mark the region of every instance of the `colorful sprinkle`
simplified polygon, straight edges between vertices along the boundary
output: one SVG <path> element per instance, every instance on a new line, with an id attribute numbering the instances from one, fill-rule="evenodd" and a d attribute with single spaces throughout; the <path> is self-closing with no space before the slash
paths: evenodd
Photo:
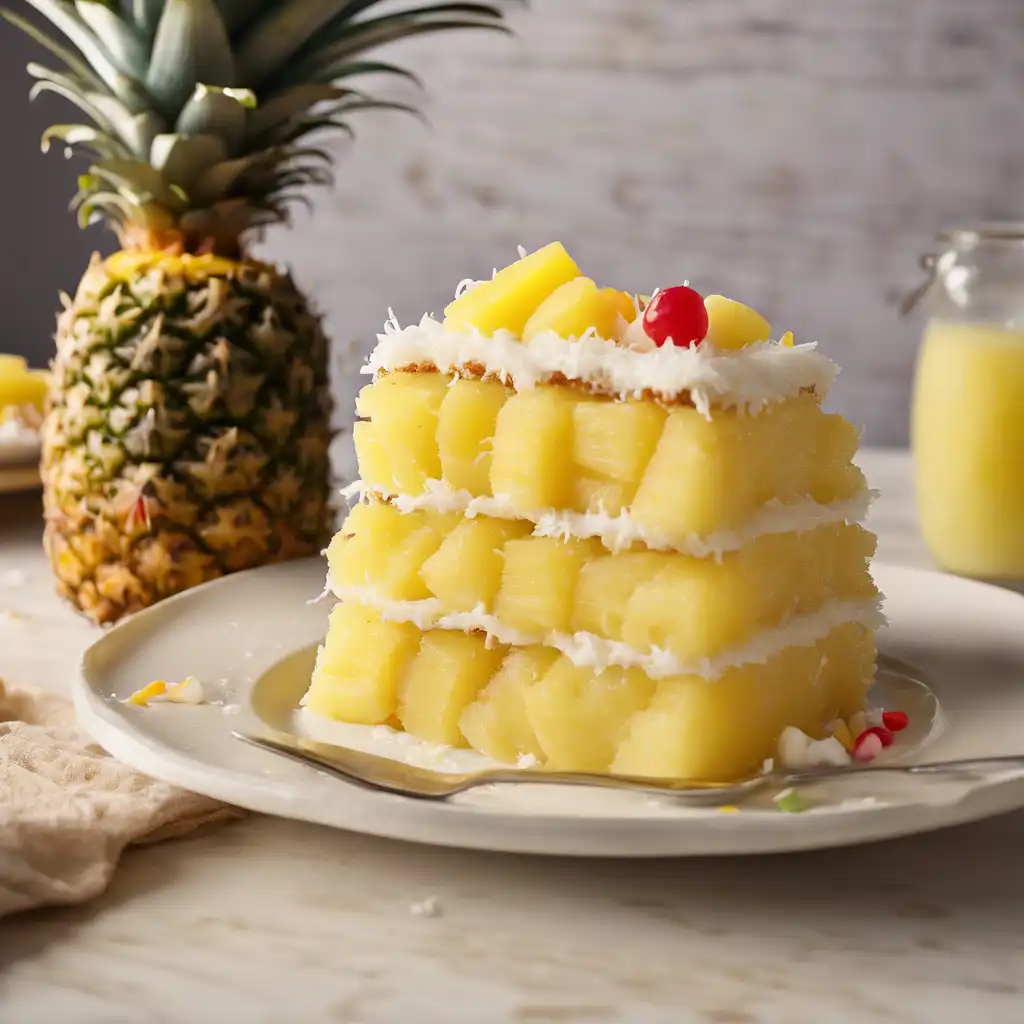
<path id="1" fill-rule="evenodd" d="M 883 726 L 870 726 L 865 732 L 871 733 L 877 736 L 881 743 L 883 748 L 887 748 L 892 746 L 894 742 L 894 737 L 892 732 Z"/>
<path id="2" fill-rule="evenodd" d="M 909 724 L 908 716 L 905 712 L 899 711 L 889 711 L 882 714 L 882 723 L 884 727 L 892 732 L 897 732 L 905 730 Z"/>
<path id="3" fill-rule="evenodd" d="M 778 810 L 783 813 L 795 814 L 807 810 L 808 805 L 794 788 L 787 788 L 774 797 L 774 801 Z"/>
<path id="4" fill-rule="evenodd" d="M 874 729 L 864 730 L 857 738 L 852 753 L 853 759 L 860 762 L 871 762 L 882 752 L 883 747 L 882 740 Z"/>

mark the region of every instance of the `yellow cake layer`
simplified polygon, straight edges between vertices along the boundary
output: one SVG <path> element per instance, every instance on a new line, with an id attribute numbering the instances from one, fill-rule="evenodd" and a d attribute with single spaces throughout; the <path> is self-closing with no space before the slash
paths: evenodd
<path id="1" fill-rule="evenodd" d="M 871 630 L 856 624 L 841 625 L 815 645 L 784 649 L 765 664 L 734 667 L 713 683 L 692 675 L 653 681 L 638 669 L 608 669 L 598 674 L 545 647 L 487 647 L 484 637 L 444 631 L 419 632 L 413 625 L 381 621 L 369 608 L 341 603 L 332 611 L 329 629 L 305 702 L 308 710 L 325 718 L 368 724 L 391 724 L 430 742 L 469 747 L 507 763 L 529 754 L 551 767 L 645 775 L 724 779 L 746 775 L 774 754 L 779 733 L 789 724 L 819 737 L 826 722 L 861 711 L 874 668 L 875 647 Z"/>
<path id="2" fill-rule="evenodd" d="M 769 502 L 793 503 L 811 499 L 824 505 L 847 500 L 864 490 L 863 474 L 851 463 L 859 442 L 855 429 L 841 416 L 823 413 L 814 395 L 803 395 L 770 405 L 756 415 L 716 410 L 711 421 L 689 406 L 662 407 L 653 401 L 596 397 L 562 385 L 541 386 L 518 393 L 496 381 L 457 379 L 434 372 L 399 372 L 386 375 L 362 390 L 358 399 L 354 441 L 362 480 L 386 495 L 420 495 L 432 479 L 478 496 L 504 495 L 514 510 L 527 514 L 548 509 L 618 513 L 627 510 L 638 526 L 658 533 L 704 535 L 741 526 Z"/>
<path id="3" fill-rule="evenodd" d="M 875 548 L 875 536 L 857 525 L 831 524 L 802 533 L 766 535 L 719 559 L 700 559 L 674 552 L 638 551 L 610 554 L 596 541 L 533 537 L 531 523 L 425 512 L 400 513 L 387 503 L 373 501 L 355 506 L 327 551 L 331 585 L 340 596 L 352 595 L 352 588 L 369 588 L 379 600 L 410 601 L 438 600 L 444 613 L 480 610 L 496 616 L 504 626 L 532 635 L 585 632 L 647 652 L 656 646 L 689 663 L 744 644 L 754 634 L 784 623 L 792 616 L 815 612 L 829 601 L 867 601 L 878 596 L 867 566 Z"/>

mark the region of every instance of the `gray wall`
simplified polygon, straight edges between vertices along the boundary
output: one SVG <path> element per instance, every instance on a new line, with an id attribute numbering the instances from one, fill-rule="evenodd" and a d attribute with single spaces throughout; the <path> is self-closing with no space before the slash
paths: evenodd
<path id="1" fill-rule="evenodd" d="M 588 272 L 625 287 L 645 289 L 682 280 L 747 300 L 802 339 L 817 338 L 845 367 L 832 404 L 866 425 L 869 443 L 904 443 L 909 385 L 920 323 L 897 321 L 893 300 L 917 279 L 915 262 L 936 229 L 951 222 L 1024 213 L 1024 3 L 1017 0 L 574 0 L 532 0 L 531 11 L 514 14 L 520 40 L 474 35 L 405 44 L 389 56 L 406 60 L 427 78 L 430 131 L 396 114 L 363 118 L 355 147 L 342 149 L 337 188 L 319 196 L 315 217 L 299 212 L 294 231 L 273 234 L 263 252 L 291 263 L 327 313 L 336 341 L 340 398 L 347 404 L 356 366 L 392 304 L 402 320 L 443 307 L 461 277 L 484 274 L 515 257 L 515 247 L 563 238 Z M 18 249 L 2 246 L 8 301 L 0 308 L 5 346 L 45 355 L 55 288 L 72 284 L 89 248 L 62 213 L 74 176 L 57 156 L 39 157 L 34 140 L 45 119 L 24 104 L 20 42 L 0 27 L 0 95 L 11 155 L 0 162 L 1 228 Z"/>

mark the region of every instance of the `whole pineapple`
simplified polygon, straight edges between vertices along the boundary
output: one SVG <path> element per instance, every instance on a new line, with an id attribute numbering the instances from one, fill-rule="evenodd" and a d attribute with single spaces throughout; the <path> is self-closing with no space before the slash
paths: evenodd
<path id="1" fill-rule="evenodd" d="M 330 503 L 328 345 L 318 317 L 287 274 L 247 256 L 247 241 L 268 225 L 284 221 L 304 186 L 330 182 L 331 155 L 306 144 L 314 131 L 349 131 L 346 118 L 359 110 L 402 106 L 370 98 L 349 84 L 359 74 L 409 75 L 395 66 L 361 58 L 367 49 L 407 36 L 459 28 L 503 28 L 494 3 L 432 3 L 411 7 L 366 0 L 27 0 L 71 45 L 64 45 L 9 10 L 2 15 L 49 50 L 63 66 L 57 70 L 30 63 L 35 93 L 55 91 L 79 107 L 89 123 L 54 125 L 43 136 L 44 149 L 56 140 L 93 158 L 74 202 L 83 225 L 102 219 L 117 232 L 123 250 L 103 262 L 97 256 L 59 319 L 43 454 L 45 544 L 62 592 L 93 620 L 105 624 L 181 590 L 231 571 L 317 552 L 330 540 L 334 514 Z"/>

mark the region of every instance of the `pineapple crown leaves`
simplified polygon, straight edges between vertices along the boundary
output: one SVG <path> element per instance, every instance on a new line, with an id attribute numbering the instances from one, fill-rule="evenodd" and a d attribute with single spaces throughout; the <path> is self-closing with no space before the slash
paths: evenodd
<path id="1" fill-rule="evenodd" d="M 289 203 L 302 200 L 301 189 L 331 182 L 332 156 L 307 144 L 312 134 L 328 130 L 351 135 L 350 115 L 368 110 L 416 111 L 405 104 L 378 98 L 352 87 L 351 80 L 373 74 L 419 80 L 401 67 L 365 57 L 370 49 L 421 34 L 468 29 L 507 31 L 502 4 L 512 1 L 411 3 L 407 0 L 25 0 L 56 32 L 56 36 L 9 10 L 0 8 L 0 16 L 32 37 L 61 64 L 58 70 L 33 62 L 27 68 L 35 83 L 29 96 L 55 92 L 79 108 L 87 123 L 56 124 L 43 133 L 43 150 L 58 140 L 69 154 L 82 151 L 93 160 L 73 202 L 82 225 L 105 219 L 125 238 L 125 228 L 171 231 L 180 245 L 237 248 L 240 234 L 288 219 Z"/>

